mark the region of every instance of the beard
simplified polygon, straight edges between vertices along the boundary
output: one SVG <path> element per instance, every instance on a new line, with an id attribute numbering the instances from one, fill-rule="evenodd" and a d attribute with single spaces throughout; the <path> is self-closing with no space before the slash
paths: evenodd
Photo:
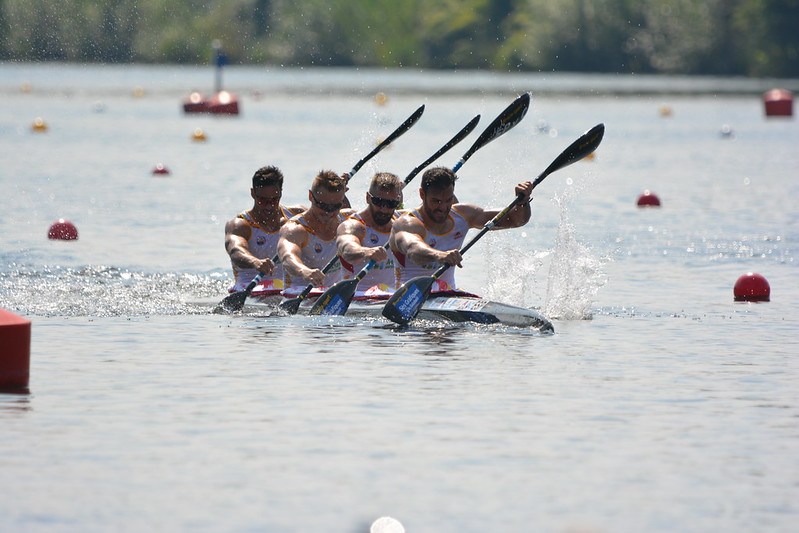
<path id="1" fill-rule="evenodd" d="M 392 219 L 394 213 L 377 212 L 375 211 L 371 213 L 374 220 L 376 224 L 380 226 L 384 226 L 388 224 Z"/>

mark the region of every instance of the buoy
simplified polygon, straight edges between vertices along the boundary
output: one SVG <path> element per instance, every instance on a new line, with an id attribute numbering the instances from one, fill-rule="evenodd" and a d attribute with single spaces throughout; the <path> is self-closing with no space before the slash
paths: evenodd
<path id="1" fill-rule="evenodd" d="M 369 533 L 405 533 L 405 527 L 397 520 L 389 516 L 385 516 L 379 518 L 372 523 L 370 528 Z"/>
<path id="2" fill-rule="evenodd" d="M 204 132 L 201 128 L 195 128 L 192 135 L 192 140 L 199 142 L 203 142 L 207 140 L 206 136 Z"/>
<path id="3" fill-rule="evenodd" d="M 661 204 L 658 196 L 653 193 L 649 190 L 645 190 L 642 195 L 638 197 L 637 204 L 638 207 L 659 207 Z"/>
<path id="4" fill-rule="evenodd" d="M 388 100 L 386 94 L 382 92 L 379 92 L 375 94 L 374 99 L 377 104 L 382 106 L 386 104 Z"/>
<path id="5" fill-rule="evenodd" d="M 137 98 L 140 98 L 144 96 L 145 92 L 143 88 L 139 86 L 135 87 L 133 92 L 133 96 Z"/>
<path id="6" fill-rule="evenodd" d="M 20 87 L 20 91 L 23 93 L 29 93 L 32 91 L 32 87 L 30 83 L 28 82 L 23 82 Z"/>
<path id="7" fill-rule="evenodd" d="M 226 90 L 221 90 L 216 94 L 208 105 L 208 111 L 212 114 L 239 115 L 239 110 L 238 99 L 236 95 Z"/>
<path id="8" fill-rule="evenodd" d="M 31 127 L 32 131 L 37 132 L 45 132 L 48 130 L 48 126 L 44 120 L 40 117 L 37 117 L 34 121 Z"/>
<path id="9" fill-rule="evenodd" d="M 162 163 L 158 163 L 152 171 L 153 176 L 154 175 L 169 175 L 170 173 L 169 169 L 164 165 Z"/>
<path id="10" fill-rule="evenodd" d="M 758 273 L 748 272 L 738 278 L 734 286 L 734 296 L 735 301 L 770 301 L 770 286 L 765 277 Z"/>
<path id="11" fill-rule="evenodd" d="M 184 113 L 204 113 L 208 112 L 208 101 L 205 95 L 194 90 L 184 101 L 183 106 Z"/>
<path id="12" fill-rule="evenodd" d="M 52 240 L 78 240 L 78 232 L 76 227 L 73 223 L 62 218 L 60 218 L 49 227 L 48 238 Z"/>
<path id="13" fill-rule="evenodd" d="M 594 160 L 596 156 L 596 152 L 592 152 L 590 153 L 583 158 L 586 160 Z"/>
<path id="14" fill-rule="evenodd" d="M 0 309 L 0 345 L 4 346 L 0 352 L 0 391 L 27 392 L 29 382 L 31 322 L 4 309 Z"/>
<path id="15" fill-rule="evenodd" d="M 672 115 L 672 110 L 670 106 L 666 105 L 662 105 L 660 108 L 660 115 L 663 117 L 668 117 Z"/>
<path id="16" fill-rule="evenodd" d="M 766 116 L 785 116 L 789 117 L 793 115 L 793 95 L 789 90 L 775 88 L 763 94 L 763 98 Z"/>
<path id="17" fill-rule="evenodd" d="M 733 137 L 733 132 L 731 128 L 728 124 L 723 124 L 720 131 L 720 134 L 722 138 L 729 138 Z"/>

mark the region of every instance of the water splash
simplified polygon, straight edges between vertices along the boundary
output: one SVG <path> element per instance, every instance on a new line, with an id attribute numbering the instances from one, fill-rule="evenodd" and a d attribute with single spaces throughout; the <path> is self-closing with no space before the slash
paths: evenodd
<path id="1" fill-rule="evenodd" d="M 578 241 L 574 227 L 569 220 L 568 201 L 568 192 L 562 196 L 556 196 L 552 201 L 559 207 L 560 219 L 554 249 L 552 253 L 548 278 L 547 296 L 545 301 L 544 312 L 548 317 L 566 320 L 587 320 L 592 318 L 593 314 L 592 308 L 595 296 L 599 290 L 607 281 L 603 268 L 608 259 L 603 260 L 595 256 L 591 249 Z"/>
<path id="2" fill-rule="evenodd" d="M 225 294 L 229 280 L 222 274 L 203 275 L 180 273 L 145 273 L 104 266 L 87 266 L 78 268 L 56 267 L 44 267 L 37 269 L 18 267 L 8 272 L 0 273 L 0 307 L 27 315 L 44 316 L 89 316 L 93 317 L 204 314 Z M 208 300 L 207 305 L 203 305 L 202 299 Z"/>

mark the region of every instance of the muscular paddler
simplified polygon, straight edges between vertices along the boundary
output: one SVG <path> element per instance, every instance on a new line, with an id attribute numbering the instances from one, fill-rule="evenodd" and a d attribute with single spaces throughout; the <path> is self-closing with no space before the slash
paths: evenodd
<path id="1" fill-rule="evenodd" d="M 443 264 L 460 267 L 462 259 L 460 251 L 469 228 L 481 228 L 499 213 L 501 209 L 486 209 L 469 203 L 456 203 L 455 192 L 456 174 L 448 168 L 436 167 L 424 172 L 419 193 L 422 203 L 418 208 L 410 210 L 393 222 L 390 238 L 390 246 L 401 267 L 401 284 L 417 276 L 429 276 Z M 523 195 L 523 201 L 515 207 L 496 225 L 495 230 L 519 227 L 527 223 L 531 217 L 530 196 L 533 188 L 532 182 L 526 181 L 515 186 L 514 193 Z M 449 268 L 435 283 L 431 292 L 445 292 L 458 290 L 455 280 L 454 269 Z"/>
<path id="2" fill-rule="evenodd" d="M 285 207 L 281 202 L 284 176 L 276 166 L 264 166 L 253 174 L 250 194 L 254 202 L 251 208 L 240 213 L 225 224 L 225 248 L 230 258 L 233 270 L 234 284 L 229 290 L 233 292 L 243 291 L 250 281 L 260 272 L 266 274 L 253 291 L 255 295 L 279 295 L 284 287 L 284 273 L 280 265 L 275 265 L 272 260 L 276 255 L 280 229 L 288 219 L 303 211 L 303 206 Z"/>
<path id="3" fill-rule="evenodd" d="M 395 174 L 384 172 L 373 175 L 366 196 L 366 207 L 352 214 L 339 225 L 337 232 L 337 248 L 347 278 L 353 277 L 372 260 L 376 263 L 363 278 L 359 284 L 355 296 L 389 296 L 399 285 L 399 268 L 392 252 L 385 247 L 389 237 L 394 219 L 400 216 L 396 209 L 402 204 L 402 181 Z"/>
<path id="4" fill-rule="evenodd" d="M 299 295 L 308 284 L 312 284 L 320 290 L 340 280 L 343 273 L 339 260 L 325 274 L 322 270 L 336 254 L 336 238 L 338 225 L 353 211 L 344 207 L 345 197 L 347 191 L 346 180 L 342 177 L 329 170 L 321 170 L 314 179 L 308 193 L 310 205 L 306 210 L 288 220 L 281 229 L 278 244 L 278 254 L 284 270 L 285 283 L 284 296 L 289 297 Z"/>

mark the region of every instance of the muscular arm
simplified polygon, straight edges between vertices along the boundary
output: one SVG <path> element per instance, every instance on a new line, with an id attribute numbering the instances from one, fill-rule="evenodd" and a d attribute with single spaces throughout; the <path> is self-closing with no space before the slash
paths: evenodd
<path id="1" fill-rule="evenodd" d="M 308 236 L 306 230 L 299 224 L 289 222 L 280 229 L 280 236 L 277 247 L 278 255 L 285 271 L 293 276 L 302 278 L 315 285 L 319 285 L 323 283 L 325 275 L 320 269 L 313 269 L 306 266 L 301 260 L 302 247 L 307 241 Z"/>
<path id="2" fill-rule="evenodd" d="M 364 225 L 355 219 L 347 219 L 338 226 L 337 233 L 337 246 L 338 254 L 346 261 L 352 264 L 358 261 L 365 260 L 374 260 L 376 263 L 387 259 L 387 251 L 382 247 L 366 247 L 361 245 L 366 235 L 366 229 Z"/>
<path id="3" fill-rule="evenodd" d="M 432 263 L 447 264 L 460 267 L 462 258 L 458 249 L 443 251 L 436 250 L 425 243 L 424 239 L 426 231 L 423 225 L 416 217 L 404 216 L 394 222 L 390 239 L 392 249 L 405 255 L 409 260 L 420 265 Z"/>
<path id="4" fill-rule="evenodd" d="M 508 213 L 493 229 L 504 229 L 520 227 L 526 224 L 529 220 L 531 216 L 531 210 L 529 201 L 532 190 L 532 183 L 528 181 L 518 184 L 515 188 L 514 192 L 517 196 L 522 193 L 524 199 L 512 209 Z M 470 204 L 458 204 L 457 208 L 466 218 L 472 228 L 481 228 L 498 214 L 500 213 L 501 209 L 486 209 Z"/>
<path id="5" fill-rule="evenodd" d="M 227 222 L 225 226 L 225 248 L 230 257 L 233 264 L 241 268 L 252 268 L 270 275 L 273 270 L 275 264 L 269 258 L 260 259 L 253 255 L 249 250 L 248 242 L 251 235 L 251 228 L 243 219 L 237 218 Z"/>

